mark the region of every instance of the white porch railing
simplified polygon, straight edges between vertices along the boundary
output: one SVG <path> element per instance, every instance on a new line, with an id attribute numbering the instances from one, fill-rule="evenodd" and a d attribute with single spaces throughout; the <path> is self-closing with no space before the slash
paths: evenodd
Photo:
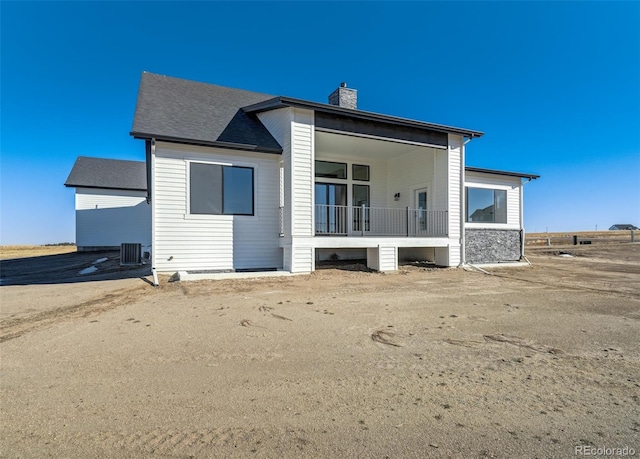
<path id="1" fill-rule="evenodd" d="M 328 205 L 315 205 L 315 236 L 385 236 L 408 237 L 447 237 L 447 211 L 429 211 L 421 209 L 396 208 L 359 207 Z"/>

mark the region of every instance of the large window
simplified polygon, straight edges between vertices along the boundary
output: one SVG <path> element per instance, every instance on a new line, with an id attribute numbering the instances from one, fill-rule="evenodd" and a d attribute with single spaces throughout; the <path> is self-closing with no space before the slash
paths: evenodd
<path id="1" fill-rule="evenodd" d="M 315 216 L 316 234 L 327 235 L 344 235 L 352 231 L 369 231 L 370 197 L 370 186 L 361 182 L 368 182 L 370 178 L 370 166 L 338 162 L 315 160 L 315 177 L 323 180 L 315 182 Z M 348 197 L 348 190 L 352 192 Z"/>
<path id="2" fill-rule="evenodd" d="M 315 160 L 315 177 L 324 178 L 328 178 L 347 179 L 347 164 L 334 162 Z"/>
<path id="3" fill-rule="evenodd" d="M 506 194 L 506 190 L 502 190 L 481 188 L 476 188 L 468 187 L 466 199 L 467 201 L 467 211 L 466 222 L 501 223 L 507 223 Z"/>
<path id="4" fill-rule="evenodd" d="M 190 214 L 217 215 L 254 215 L 254 169 L 249 167 L 227 166 L 190 162 Z"/>

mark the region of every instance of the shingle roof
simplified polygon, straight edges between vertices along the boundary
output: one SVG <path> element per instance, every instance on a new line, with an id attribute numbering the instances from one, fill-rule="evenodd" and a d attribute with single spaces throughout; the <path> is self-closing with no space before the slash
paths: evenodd
<path id="1" fill-rule="evenodd" d="M 638 229 L 635 225 L 629 224 L 614 224 L 608 229 L 612 230 L 614 229 L 621 230 L 638 230 Z"/>
<path id="2" fill-rule="evenodd" d="M 320 113 L 327 113 L 352 119 L 373 121 L 399 129 L 406 127 L 423 131 L 460 134 L 471 138 L 484 135 L 479 131 L 430 123 L 359 110 L 346 108 L 282 96 L 275 96 L 144 72 L 142 74 L 131 135 L 138 138 L 162 140 L 276 153 L 280 153 L 282 148 L 255 115 L 260 112 L 289 106 L 308 108 Z"/>
<path id="3" fill-rule="evenodd" d="M 146 191 L 147 187 L 145 162 L 96 158 L 79 156 L 76 161 L 65 183 L 66 187 L 77 187 L 134 190 Z"/>
<path id="4" fill-rule="evenodd" d="M 236 145 L 245 149 L 280 153 L 282 148 L 255 116 L 244 112 L 241 108 L 271 99 L 273 96 L 242 90 L 143 72 L 140 85 L 131 135 L 138 138 L 153 138 L 225 146 Z"/>

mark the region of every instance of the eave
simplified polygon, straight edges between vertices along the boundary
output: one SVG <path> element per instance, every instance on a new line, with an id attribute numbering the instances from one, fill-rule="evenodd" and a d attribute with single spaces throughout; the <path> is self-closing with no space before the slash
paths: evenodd
<path id="1" fill-rule="evenodd" d="M 450 126 L 430 123 L 404 118 L 392 116 L 371 112 L 318 103 L 284 96 L 280 96 L 272 99 L 242 108 L 246 113 L 258 113 L 285 107 L 296 107 L 303 108 L 325 113 L 345 116 L 356 119 L 380 122 L 402 126 L 462 135 L 471 138 L 477 138 L 483 136 L 484 132 Z"/>
<path id="2" fill-rule="evenodd" d="M 174 137 L 133 131 L 129 134 L 136 139 L 138 139 L 162 141 L 172 143 L 177 143 L 200 146 L 213 147 L 263 153 L 276 154 L 282 154 L 282 148 L 276 148 L 262 147 L 257 145 L 233 143 L 228 142 L 212 141 Z"/>
<path id="3" fill-rule="evenodd" d="M 109 190 L 115 190 L 134 191 L 138 191 L 145 192 L 148 190 L 145 188 L 141 188 L 119 187 L 99 186 L 91 185 L 75 184 L 65 183 L 64 185 L 65 187 L 74 188 L 100 189 Z"/>
<path id="4" fill-rule="evenodd" d="M 484 173 L 488 174 L 508 176 L 523 178 L 526 178 L 532 180 L 540 178 L 540 175 L 524 173 L 505 171 L 489 169 L 470 167 L 465 167 L 465 171 L 468 172 Z"/>

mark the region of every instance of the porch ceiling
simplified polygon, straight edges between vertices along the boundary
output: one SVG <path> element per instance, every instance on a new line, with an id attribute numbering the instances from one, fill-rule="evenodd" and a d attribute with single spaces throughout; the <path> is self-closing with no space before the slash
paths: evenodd
<path id="1" fill-rule="evenodd" d="M 315 131 L 315 147 L 316 157 L 364 157 L 377 160 L 390 158 L 419 150 L 432 150 L 432 148 L 418 145 L 389 140 L 382 140 L 356 136 L 339 134 L 333 132 Z"/>

